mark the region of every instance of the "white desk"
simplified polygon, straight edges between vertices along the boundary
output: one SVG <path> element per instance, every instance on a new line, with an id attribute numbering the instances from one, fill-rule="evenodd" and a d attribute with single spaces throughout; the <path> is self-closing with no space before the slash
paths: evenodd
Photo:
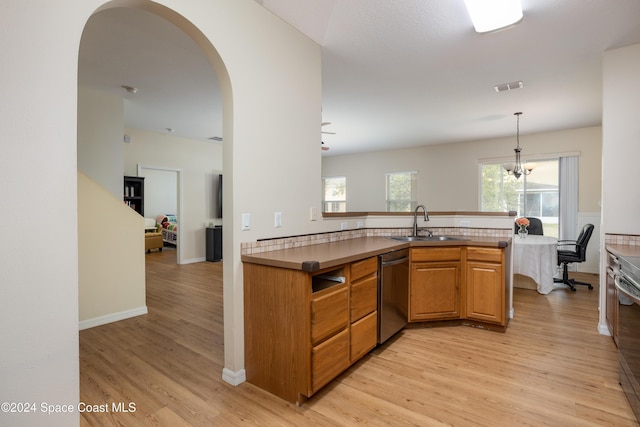
<path id="1" fill-rule="evenodd" d="M 513 240 L 514 244 L 513 253 L 513 273 L 527 276 L 531 278 L 536 282 L 538 292 L 542 294 L 547 294 L 554 289 L 553 277 L 557 266 L 557 239 L 549 236 L 531 235 L 521 238 L 516 233 Z"/>

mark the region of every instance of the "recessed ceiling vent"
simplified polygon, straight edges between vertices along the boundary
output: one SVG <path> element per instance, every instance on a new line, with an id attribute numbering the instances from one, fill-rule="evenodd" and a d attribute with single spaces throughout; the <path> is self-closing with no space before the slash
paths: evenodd
<path id="1" fill-rule="evenodd" d="M 518 81 L 514 82 L 496 85 L 494 88 L 496 92 L 501 92 L 524 88 L 523 87 L 523 82 L 521 81 Z"/>

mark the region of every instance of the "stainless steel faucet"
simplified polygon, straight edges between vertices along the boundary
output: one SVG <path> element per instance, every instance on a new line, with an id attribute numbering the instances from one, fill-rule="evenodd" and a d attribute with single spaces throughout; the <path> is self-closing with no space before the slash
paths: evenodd
<path id="1" fill-rule="evenodd" d="M 413 235 L 414 237 L 418 236 L 417 216 L 418 212 L 419 209 L 422 208 L 424 215 L 424 221 L 429 221 L 429 219 L 427 211 L 424 205 L 418 205 L 415 209 L 414 213 L 413 230 Z"/>

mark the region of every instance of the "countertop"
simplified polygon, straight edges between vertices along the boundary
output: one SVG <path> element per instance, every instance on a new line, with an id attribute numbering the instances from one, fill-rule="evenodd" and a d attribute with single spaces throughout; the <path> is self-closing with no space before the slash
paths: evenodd
<path id="1" fill-rule="evenodd" d="M 254 254 L 246 254 L 241 256 L 242 262 L 313 272 L 333 267 L 396 250 L 413 247 L 471 246 L 500 247 L 506 247 L 511 244 L 512 238 L 507 239 L 494 237 L 469 237 L 464 240 L 446 241 L 433 241 L 401 242 L 384 237 L 365 237 L 360 238 L 273 251 Z"/>
<path id="2" fill-rule="evenodd" d="M 635 245 L 615 244 L 606 244 L 606 250 L 610 252 L 614 255 L 619 257 L 630 256 L 636 257 L 640 257 L 640 246 Z"/>

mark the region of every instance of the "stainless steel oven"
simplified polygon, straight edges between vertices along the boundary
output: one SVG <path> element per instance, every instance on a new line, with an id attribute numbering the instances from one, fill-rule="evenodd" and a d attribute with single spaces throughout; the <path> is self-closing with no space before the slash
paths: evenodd
<path id="1" fill-rule="evenodd" d="M 618 293 L 618 304 L 617 329 L 620 370 L 620 383 L 637 419 L 640 420 L 640 300 L 640 257 L 618 257 L 619 271 L 615 278 L 615 283 Z"/>

